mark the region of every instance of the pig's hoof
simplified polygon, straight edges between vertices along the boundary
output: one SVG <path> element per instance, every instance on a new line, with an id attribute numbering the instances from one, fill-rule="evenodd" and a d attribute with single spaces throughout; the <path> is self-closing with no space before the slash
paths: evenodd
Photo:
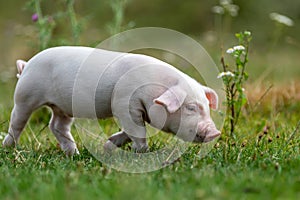
<path id="1" fill-rule="evenodd" d="M 111 152 L 117 148 L 117 147 L 114 143 L 109 140 L 104 144 L 104 151 L 107 152 Z"/>
<path id="2" fill-rule="evenodd" d="M 16 145 L 16 143 L 13 137 L 9 134 L 7 134 L 4 139 L 2 144 L 4 148 L 5 147 L 11 147 Z"/>
<path id="3" fill-rule="evenodd" d="M 144 153 L 148 152 L 148 148 L 149 149 L 147 144 L 139 144 L 133 143 L 132 146 L 133 151 L 137 153 Z"/>
<path id="4" fill-rule="evenodd" d="M 79 155 L 79 152 L 75 143 L 69 143 L 65 144 L 60 144 L 61 146 L 61 148 L 67 156 Z"/>

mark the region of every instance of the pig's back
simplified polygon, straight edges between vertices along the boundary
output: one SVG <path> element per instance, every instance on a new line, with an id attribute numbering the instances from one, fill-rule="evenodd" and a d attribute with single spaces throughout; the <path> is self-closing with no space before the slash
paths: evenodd
<path id="1" fill-rule="evenodd" d="M 31 101 L 38 105 L 47 104 L 53 104 L 60 108 L 68 115 L 78 117 L 95 117 L 95 110 L 98 118 L 111 117 L 111 99 L 114 88 L 116 84 L 126 73 L 134 68 L 149 64 L 157 64 L 164 65 L 167 64 L 154 58 L 148 56 L 115 52 L 85 47 L 54 47 L 41 52 L 29 60 L 16 87 L 16 93 L 20 93 L 18 98 L 31 98 Z M 141 78 L 151 78 L 150 74 L 140 73 Z M 159 80 L 163 74 L 158 71 L 151 77 L 154 78 L 156 73 Z"/>

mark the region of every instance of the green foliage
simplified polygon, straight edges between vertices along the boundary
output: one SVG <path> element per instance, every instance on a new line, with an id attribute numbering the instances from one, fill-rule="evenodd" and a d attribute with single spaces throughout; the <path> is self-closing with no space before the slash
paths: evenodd
<path id="1" fill-rule="evenodd" d="M 249 44 L 252 38 L 250 31 L 246 31 L 235 34 L 239 42 L 239 45 L 234 47 L 227 50 L 226 53 L 230 54 L 235 60 L 235 67 L 231 67 L 226 64 L 223 56 L 221 59 L 222 66 L 223 68 L 223 72 L 219 74 L 218 78 L 222 78 L 225 86 L 226 96 L 226 102 L 227 110 L 224 129 L 227 130 L 228 125 L 230 128 L 230 135 L 234 134 L 235 127 L 239 119 L 242 107 L 246 104 L 247 100 L 246 96 L 244 92 L 244 82 L 248 79 L 248 75 L 245 70 L 248 60 Z"/>
<path id="2" fill-rule="evenodd" d="M 34 11 L 35 12 L 32 17 L 32 20 L 37 22 L 37 26 L 39 38 L 39 50 L 41 50 L 46 49 L 49 45 L 49 43 L 51 40 L 53 30 L 55 27 L 55 22 L 51 16 L 43 16 L 43 14 L 41 8 L 41 0 L 32 0 L 27 3 L 27 7 Z M 34 16 L 35 14 L 36 18 L 34 20 Z"/>
<path id="3" fill-rule="evenodd" d="M 132 0 L 108 0 L 109 4 L 113 12 L 113 20 L 107 26 L 107 28 L 110 34 L 113 35 L 114 35 L 134 26 L 134 25 L 133 21 L 126 25 L 124 25 L 124 21 L 125 11 L 126 7 L 128 6 L 131 1 Z"/>
<path id="4" fill-rule="evenodd" d="M 70 25 L 71 25 L 70 29 L 72 34 L 72 41 L 66 42 L 61 40 L 63 44 L 68 43 L 74 45 L 78 45 L 80 40 L 80 35 L 82 31 L 82 24 L 78 22 L 74 8 L 74 0 L 64 0 L 65 7 L 66 11 L 57 11 L 51 15 L 43 15 L 42 4 L 41 6 L 43 0 L 31 0 L 26 3 L 26 8 L 33 12 L 32 19 L 33 22 L 36 23 L 37 31 L 39 40 L 38 43 L 38 50 L 40 51 L 50 47 L 54 44 L 53 37 L 53 33 L 57 25 L 57 21 L 63 20 L 70 21 Z M 59 43 L 55 44 L 59 46 Z"/>
<path id="5" fill-rule="evenodd" d="M 71 24 L 73 39 L 73 45 L 78 45 L 79 43 L 80 35 L 82 31 L 81 24 L 77 22 L 76 15 L 74 8 L 74 0 L 65 0 L 67 7 L 67 13 L 70 20 Z"/>

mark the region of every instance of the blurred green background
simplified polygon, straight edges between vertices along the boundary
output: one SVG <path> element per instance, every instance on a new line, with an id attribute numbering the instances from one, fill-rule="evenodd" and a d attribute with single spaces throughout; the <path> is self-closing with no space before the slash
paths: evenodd
<path id="1" fill-rule="evenodd" d="M 231 1 L 236 7 L 236 16 L 231 16 L 227 11 L 223 14 L 217 14 L 213 12 L 213 7 L 227 1 L 211 0 L 129 0 L 124 9 L 124 13 L 119 30 L 125 30 L 130 28 L 151 26 L 169 28 L 179 31 L 192 37 L 202 44 L 218 65 L 221 55 L 230 47 L 237 44 L 234 33 L 245 30 L 251 31 L 253 36 L 248 69 L 250 76 L 249 82 L 264 79 L 274 82 L 294 80 L 299 79 L 300 75 L 299 57 L 300 53 L 300 1 L 296 0 L 269 0 L 251 1 L 239 0 Z M 26 9 L 26 0 L 16 0 L 8 1 L 0 0 L 0 57 L 1 61 L 0 70 L 0 84 L 16 76 L 15 59 L 28 59 L 38 52 L 38 30 L 36 24 L 31 18 L 33 11 Z M 89 46 L 94 46 L 114 33 L 108 27 L 114 24 L 115 15 L 111 5 L 114 0 L 75 0 L 74 7 L 77 19 L 81 24 L 80 45 Z M 49 16 L 55 23 L 51 46 L 66 44 L 72 44 L 71 35 L 71 25 L 67 18 L 55 16 L 66 9 L 65 0 L 43 0 L 41 4 L 43 14 Z M 287 16 L 293 20 L 293 26 L 286 26 L 271 20 L 270 15 L 273 11 Z"/>

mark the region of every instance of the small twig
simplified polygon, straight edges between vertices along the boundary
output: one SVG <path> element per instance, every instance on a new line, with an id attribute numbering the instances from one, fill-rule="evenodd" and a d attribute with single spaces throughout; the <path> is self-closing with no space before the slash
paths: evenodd
<path id="1" fill-rule="evenodd" d="M 36 136 L 38 137 L 49 125 L 48 123 L 41 129 L 40 130 Z"/>
<path id="2" fill-rule="evenodd" d="M 10 120 L 6 120 L 2 122 L 1 121 L 0 126 L 2 126 Z"/>
<path id="3" fill-rule="evenodd" d="M 241 148 L 238 154 L 236 162 L 238 163 L 240 161 L 240 157 L 242 153 L 243 149 Z"/>
<path id="4" fill-rule="evenodd" d="M 299 120 L 294 131 L 292 132 L 285 145 L 284 144 L 284 148 L 280 148 L 277 154 L 279 154 L 287 147 L 290 142 L 291 141 L 292 141 L 295 136 L 295 135 L 299 129 L 300 127 L 300 120 Z"/>
<path id="5" fill-rule="evenodd" d="M 170 162 L 169 162 L 171 158 L 174 154 L 177 150 L 178 152 L 178 149 L 177 148 L 173 149 L 173 150 L 167 158 L 162 164 L 162 166 L 165 166 L 171 164 Z"/>
<path id="6" fill-rule="evenodd" d="M 36 162 L 35 163 L 36 166 L 40 160 L 42 156 L 43 155 L 39 155 L 39 156 Z"/>
<path id="7" fill-rule="evenodd" d="M 262 100 L 273 87 L 275 85 L 271 84 L 263 94 L 260 98 L 255 104 L 253 110 L 255 110 L 257 106 L 261 103 Z"/>
<path id="8" fill-rule="evenodd" d="M 244 59 L 242 71 L 241 76 L 244 76 L 245 71 L 245 67 L 248 62 L 248 58 L 249 50 L 250 43 L 246 43 L 246 51 Z"/>
<path id="9" fill-rule="evenodd" d="M 295 136 L 297 132 L 300 127 L 300 120 L 299 120 L 295 129 L 292 133 L 287 141 L 286 145 L 288 145 L 288 144 L 292 139 L 293 141 L 293 139 Z"/>
<path id="10" fill-rule="evenodd" d="M 235 108 L 233 100 L 234 96 L 232 89 L 231 92 L 231 101 L 232 101 L 230 105 L 231 111 L 230 125 L 231 124 L 230 134 L 233 135 L 235 123 L 234 122 L 235 118 L 236 120 L 235 115 Z"/>
<path id="11" fill-rule="evenodd" d="M 226 72 L 228 67 L 227 63 L 226 65 L 225 62 L 224 56 L 221 57 L 221 62 L 223 69 L 224 72 Z"/>

